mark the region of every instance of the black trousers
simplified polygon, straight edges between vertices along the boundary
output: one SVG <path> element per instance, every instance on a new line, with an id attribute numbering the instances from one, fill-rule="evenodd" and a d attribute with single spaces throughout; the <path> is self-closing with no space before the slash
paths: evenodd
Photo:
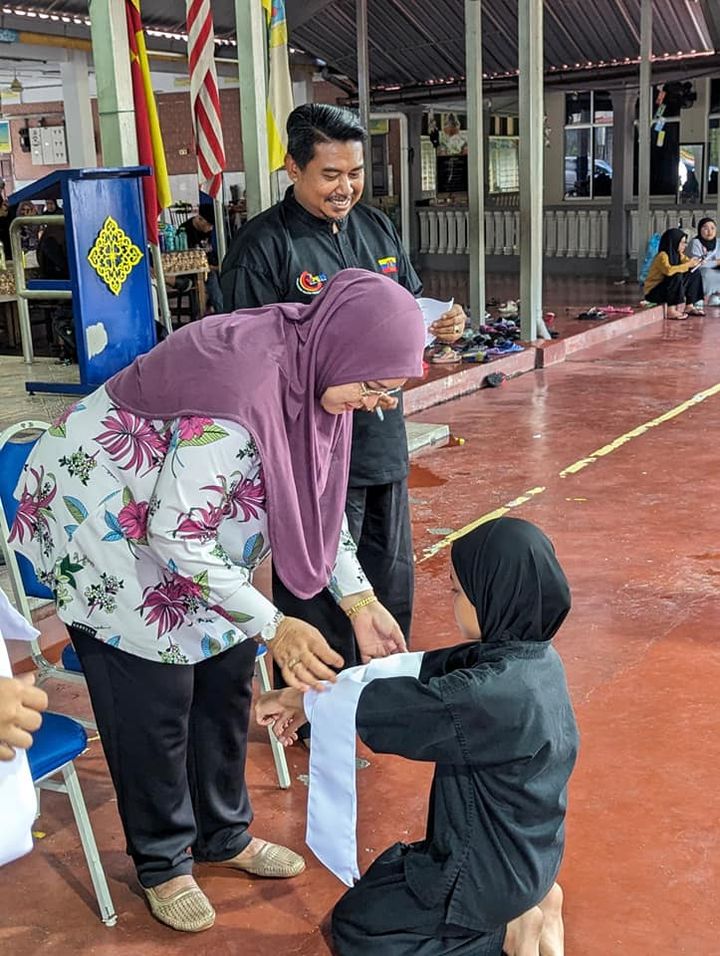
<path id="1" fill-rule="evenodd" d="M 694 272 L 681 273 L 666 277 L 646 294 L 647 300 L 657 304 L 666 304 L 673 306 L 687 303 L 691 304 L 702 300 L 704 295 L 702 277 L 699 269 Z"/>
<path id="2" fill-rule="evenodd" d="M 407 641 L 410 633 L 414 584 L 414 567 L 407 481 L 403 481 L 384 485 L 348 488 L 346 507 L 349 530 L 358 546 L 358 558 L 379 599 L 397 620 Z M 327 590 L 308 600 L 301 599 L 292 594 L 273 571 L 273 596 L 276 606 L 286 614 L 307 621 L 320 631 L 334 650 L 342 656 L 347 668 L 361 662 L 353 631 L 348 619 Z M 276 667 L 274 686 L 285 686 L 280 671 Z"/>
<path id="3" fill-rule="evenodd" d="M 365 956 L 374 952 L 386 956 L 501 956 L 506 930 L 504 926 L 495 931 L 478 933 L 462 927 L 452 926 L 445 922 L 445 906 L 427 907 L 412 893 L 405 880 L 403 859 L 407 846 L 396 843 L 382 854 L 355 885 L 345 893 L 333 910 L 331 926 L 333 944 L 337 956 Z"/>
<path id="4" fill-rule="evenodd" d="M 72 641 L 81 661 L 101 739 L 116 793 L 128 851 L 135 864 L 141 885 L 151 887 L 192 871 L 193 860 L 220 861 L 232 858 L 249 844 L 252 812 L 245 781 L 245 766 L 256 644 L 250 639 L 196 665 L 171 665 L 147 660 L 110 646 L 74 627 L 69 627 Z"/>

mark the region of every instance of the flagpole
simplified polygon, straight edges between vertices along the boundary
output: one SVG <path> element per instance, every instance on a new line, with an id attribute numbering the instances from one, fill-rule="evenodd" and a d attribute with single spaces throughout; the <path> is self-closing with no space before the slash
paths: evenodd
<path id="1" fill-rule="evenodd" d="M 227 238 L 224 205 L 224 181 L 221 173 L 221 183 L 217 194 L 213 199 L 213 203 L 215 215 L 215 228 L 218 259 L 218 265 L 220 268 L 227 253 Z"/>
<path id="2" fill-rule="evenodd" d="M 162 255 L 159 246 L 154 243 L 150 243 L 149 246 L 153 263 L 157 287 L 158 301 L 162 323 L 169 334 L 173 332 L 172 320 L 167 295 L 167 290 L 164 273 L 162 259 Z"/>

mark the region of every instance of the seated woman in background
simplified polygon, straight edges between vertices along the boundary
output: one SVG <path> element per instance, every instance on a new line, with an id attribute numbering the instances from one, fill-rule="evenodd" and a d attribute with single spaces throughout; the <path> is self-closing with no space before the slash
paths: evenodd
<path id="1" fill-rule="evenodd" d="M 667 230 L 661 237 L 658 253 L 651 264 L 644 286 L 645 299 L 655 304 L 668 304 L 666 315 L 667 319 L 683 319 L 690 315 L 705 315 L 702 306 L 703 292 L 701 275 L 698 269 L 702 261 L 700 257 L 690 258 L 686 256 L 687 235 L 681 228 Z"/>
<path id="2" fill-rule="evenodd" d="M 688 252 L 691 257 L 702 259 L 700 270 L 704 294 L 710 306 L 720 306 L 720 246 L 717 240 L 717 229 L 715 221 L 711 218 L 705 217 L 698 222 L 698 235 L 690 241 L 688 248 Z"/>
<path id="3" fill-rule="evenodd" d="M 333 943 L 339 956 L 381 953 L 385 956 L 501 956 L 561 956 L 563 952 L 562 892 L 556 881 L 563 854 L 567 784 L 577 756 L 578 735 L 562 662 L 550 643 L 570 609 L 570 590 L 549 539 L 537 528 L 524 520 L 504 517 L 482 525 L 453 543 L 451 580 L 455 617 L 465 643 L 425 653 L 405 654 L 341 672 L 335 685 L 322 693 L 284 689 L 263 695 L 257 705 L 257 721 L 271 725 L 284 745 L 292 743 L 307 714 L 313 725 L 308 813 L 308 845 L 350 888 L 332 912 Z M 354 826 L 354 730 L 372 750 L 436 764 L 425 840 L 408 845 L 398 842 L 381 854 L 359 881 Z"/>

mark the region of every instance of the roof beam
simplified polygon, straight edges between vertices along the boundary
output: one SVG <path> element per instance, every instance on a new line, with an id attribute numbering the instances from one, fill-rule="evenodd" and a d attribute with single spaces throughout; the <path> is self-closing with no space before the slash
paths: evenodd
<path id="1" fill-rule="evenodd" d="M 322 12 L 328 7 L 332 5 L 333 0 L 287 0 L 286 5 L 286 11 L 289 29 L 291 31 L 300 27 Z"/>
<path id="2" fill-rule="evenodd" d="M 720 51 L 720 7 L 716 0 L 699 0 L 700 4 L 711 40 L 715 51 Z"/>

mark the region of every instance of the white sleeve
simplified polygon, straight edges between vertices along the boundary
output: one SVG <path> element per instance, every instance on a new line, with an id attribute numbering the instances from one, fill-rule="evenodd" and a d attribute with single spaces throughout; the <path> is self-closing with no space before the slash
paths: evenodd
<path id="1" fill-rule="evenodd" d="M 0 762 L 0 846 L 0 866 L 28 853 L 32 848 L 32 828 L 37 806 L 34 787 L 25 751 L 17 750 L 13 760 Z M 12 673 L 3 635 L 17 640 L 32 640 L 39 634 L 10 604 L 4 593 L 0 589 L 0 678 L 12 677 Z"/>
<path id="2" fill-rule="evenodd" d="M 346 516 L 343 516 L 343 521 L 335 563 L 328 587 L 332 595 L 337 602 L 349 595 L 368 590 L 372 587 L 363 570 L 357 557 L 357 547 L 349 531 Z"/>

